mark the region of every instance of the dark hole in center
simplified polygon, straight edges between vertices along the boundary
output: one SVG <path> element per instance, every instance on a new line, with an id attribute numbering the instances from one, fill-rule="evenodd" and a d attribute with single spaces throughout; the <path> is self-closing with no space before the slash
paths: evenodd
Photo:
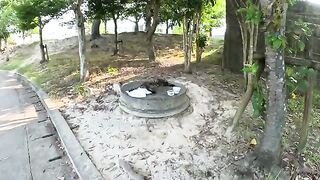
<path id="1" fill-rule="evenodd" d="M 146 81 L 141 84 L 140 88 L 144 88 L 151 92 L 153 93 L 151 94 L 156 94 L 157 92 L 156 93 L 157 88 L 162 87 L 174 87 L 175 85 L 170 83 L 167 81 L 163 79 L 156 79 L 154 80 Z M 135 89 L 131 89 L 130 91 L 134 90 Z"/>

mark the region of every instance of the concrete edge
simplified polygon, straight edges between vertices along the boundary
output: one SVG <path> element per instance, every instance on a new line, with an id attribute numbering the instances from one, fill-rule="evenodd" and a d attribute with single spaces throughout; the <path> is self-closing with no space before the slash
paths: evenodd
<path id="1" fill-rule="evenodd" d="M 55 127 L 61 142 L 69 158 L 72 163 L 73 167 L 81 180 L 105 180 L 101 174 L 94 164 L 90 159 L 76 138 L 66 121 L 63 117 L 53 101 L 49 97 L 42 89 L 36 86 L 29 80 L 24 76 L 19 73 L 15 72 L 10 72 L 19 80 L 23 81 L 28 85 L 35 91 L 41 102 L 45 108 L 51 120 Z"/>

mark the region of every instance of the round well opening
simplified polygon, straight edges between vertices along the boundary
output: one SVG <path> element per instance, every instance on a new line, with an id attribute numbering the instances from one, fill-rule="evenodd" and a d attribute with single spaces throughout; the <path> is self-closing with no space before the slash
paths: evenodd
<path id="1" fill-rule="evenodd" d="M 189 107 L 189 99 L 186 93 L 187 90 L 185 86 L 179 83 L 168 81 L 161 79 L 157 79 L 153 80 L 140 80 L 129 82 L 121 86 L 120 101 L 120 108 L 127 113 L 132 114 L 139 117 L 152 118 L 158 118 L 172 116 L 181 113 Z"/>

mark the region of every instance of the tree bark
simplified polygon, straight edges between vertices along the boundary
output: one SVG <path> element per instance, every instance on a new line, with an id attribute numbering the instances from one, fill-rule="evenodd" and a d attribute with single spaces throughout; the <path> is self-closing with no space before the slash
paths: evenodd
<path id="1" fill-rule="evenodd" d="M 37 17 L 39 18 L 39 27 L 38 25 L 39 29 L 39 36 L 40 42 L 39 44 L 40 48 L 41 58 L 40 63 L 43 63 L 47 61 L 45 55 L 44 45 L 43 42 L 43 26 L 42 22 L 41 17 Z"/>
<path id="2" fill-rule="evenodd" d="M 155 56 L 153 38 L 154 34 L 159 23 L 160 22 L 159 17 L 160 4 L 160 0 L 151 0 L 153 9 L 152 18 L 152 24 L 147 30 L 147 39 L 146 37 L 147 45 L 147 50 L 148 56 L 150 61 L 155 61 L 156 57 Z"/>
<path id="3" fill-rule="evenodd" d="M 119 49 L 118 48 L 118 29 L 117 22 L 117 18 L 115 14 L 112 14 L 112 16 L 114 23 L 114 42 L 115 44 L 114 55 L 118 54 Z"/>
<path id="4" fill-rule="evenodd" d="M 200 31 L 201 15 L 201 9 L 200 11 L 196 13 L 196 38 L 199 38 L 200 36 Z M 201 62 L 201 59 L 203 48 L 199 46 L 199 43 L 196 43 L 196 61 L 197 63 Z"/>
<path id="5" fill-rule="evenodd" d="M 266 85 L 267 84 L 268 99 L 267 97 L 266 122 L 264 132 L 260 145 L 258 149 L 258 160 L 261 166 L 267 169 L 271 169 L 275 165 L 277 165 L 280 161 L 281 147 L 281 143 L 283 127 L 285 121 L 286 109 L 286 100 L 285 77 L 285 71 L 284 52 L 283 48 L 275 49 L 268 43 L 266 43 L 266 50 L 265 54 L 266 58 L 266 70 L 268 74 Z M 274 10 L 281 10 L 281 13 L 275 15 L 280 15 L 281 19 L 281 23 L 279 29 L 268 29 L 265 34 L 265 37 L 267 37 L 272 33 L 276 33 L 283 36 L 285 29 L 286 15 L 287 5 L 283 2 L 275 2 L 270 9 L 270 5 L 274 2 L 271 0 L 264 0 L 260 1 L 261 7 L 265 12 L 264 16 L 269 18 L 274 16 Z"/>
<path id="6" fill-rule="evenodd" d="M 2 38 L 0 38 L 0 51 L 2 51 Z"/>
<path id="7" fill-rule="evenodd" d="M 154 2 L 154 0 L 149 0 L 147 3 L 146 7 L 146 11 L 145 24 L 145 31 L 148 32 L 151 26 L 152 15 L 152 11 L 150 10 L 152 10 L 152 6 Z"/>
<path id="8" fill-rule="evenodd" d="M 86 41 L 84 21 L 83 13 L 81 11 L 81 6 L 83 2 L 83 0 L 77 0 L 74 11 L 75 13 L 77 26 L 78 36 L 79 49 L 80 67 L 80 81 L 83 82 L 87 80 L 89 76 L 88 63 L 86 57 Z"/>
<path id="9" fill-rule="evenodd" d="M 240 26 L 237 15 L 240 15 L 237 13 L 237 9 L 234 4 L 236 0 L 226 0 L 226 20 L 227 24 L 226 28 L 224 46 L 224 51 L 223 53 L 224 57 L 222 63 L 222 69 L 228 69 L 233 72 L 236 73 L 244 73 L 241 71 L 243 67 L 243 52 L 242 39 L 241 35 Z"/>
<path id="10" fill-rule="evenodd" d="M 192 24 L 192 20 L 190 19 L 185 15 L 184 14 L 183 27 L 183 41 L 184 59 L 184 72 L 187 73 L 192 73 L 191 64 L 191 55 L 192 55 L 191 51 L 192 47 L 193 31 Z"/>
<path id="11" fill-rule="evenodd" d="M 91 36 L 90 40 L 100 39 L 99 38 L 101 37 L 100 30 L 101 19 L 94 19 L 92 23 Z"/>

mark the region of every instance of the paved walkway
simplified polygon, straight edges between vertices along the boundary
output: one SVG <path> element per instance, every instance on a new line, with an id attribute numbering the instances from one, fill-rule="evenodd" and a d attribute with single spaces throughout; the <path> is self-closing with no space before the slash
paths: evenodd
<path id="1" fill-rule="evenodd" d="M 31 89 L 26 87 L 21 84 L 12 76 L 4 72 L 0 72 L 0 180 L 54 180 L 61 179 L 66 180 L 73 179 L 77 179 L 70 166 L 69 161 L 61 149 L 53 126 L 39 100 L 36 95 Z"/>

